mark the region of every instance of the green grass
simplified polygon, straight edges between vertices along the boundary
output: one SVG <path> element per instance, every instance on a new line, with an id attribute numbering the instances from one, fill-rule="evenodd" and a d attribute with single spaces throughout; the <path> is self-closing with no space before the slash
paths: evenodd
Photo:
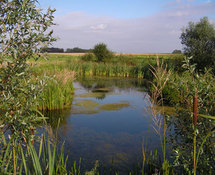
<path id="1" fill-rule="evenodd" d="M 74 88 L 73 87 L 73 81 L 75 77 L 75 75 L 74 71 L 72 71 L 68 70 L 61 66 L 61 64 L 48 64 L 48 62 L 45 62 L 45 64 L 38 63 L 37 65 L 33 67 L 33 70 L 35 75 L 40 77 L 41 81 L 45 77 L 46 81 L 46 85 L 42 93 L 40 98 L 38 100 L 39 106 L 38 104 L 38 109 L 43 111 L 52 110 L 60 110 L 71 107 L 73 99 Z"/>
<path id="2" fill-rule="evenodd" d="M 47 55 L 47 59 L 41 59 L 36 62 L 32 60 L 29 63 L 34 65 L 33 70 L 35 74 L 40 76 L 47 75 L 50 77 L 57 76 L 48 80 L 47 85 L 42 95 L 42 100 L 39 101 L 39 110 L 58 110 L 68 108 L 71 106 L 73 98 L 73 89 L 72 82 L 75 76 L 78 77 L 90 77 L 97 76 L 108 77 L 139 78 L 152 79 L 152 75 L 150 71 L 150 65 L 155 65 L 157 55 L 119 55 L 115 56 L 111 59 L 104 62 L 86 61 L 82 59 L 82 56 L 77 56 L 58 54 L 51 54 Z M 170 60 L 180 60 L 184 55 L 158 55 L 160 59 L 166 60 L 166 62 L 170 62 Z M 175 65 L 173 63 L 172 68 L 174 69 Z"/>
<path id="3" fill-rule="evenodd" d="M 36 65 L 37 72 L 46 72 L 51 73 L 61 71 L 65 69 L 71 71 L 75 71 L 76 75 L 80 77 L 85 76 L 94 76 L 117 77 L 122 77 L 139 78 L 143 78 L 150 79 L 151 77 L 149 69 L 149 65 L 156 65 L 156 55 L 118 55 L 111 59 L 104 62 L 87 61 L 83 60 L 81 56 L 62 55 L 58 54 L 53 54 L 48 56 L 48 59 L 37 62 L 37 67 Z M 158 55 L 160 59 L 169 60 L 177 60 L 183 57 L 183 55 Z M 176 65 L 172 65 L 173 68 Z"/>
<path id="4" fill-rule="evenodd" d="M 66 108 L 70 108 L 72 104 L 73 99 L 73 95 L 72 94 L 74 90 L 73 89 L 73 82 L 74 81 L 70 80 L 64 83 L 60 80 L 59 80 L 52 79 L 48 81 L 47 86 L 44 91 L 43 91 L 41 100 L 39 100 L 39 104 L 38 108 L 43 111 L 48 110 L 61 110 Z"/>

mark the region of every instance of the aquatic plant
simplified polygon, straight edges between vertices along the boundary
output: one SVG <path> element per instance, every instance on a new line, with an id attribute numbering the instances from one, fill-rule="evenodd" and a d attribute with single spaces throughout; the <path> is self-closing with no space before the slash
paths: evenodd
<path id="1" fill-rule="evenodd" d="M 50 138 L 45 138 L 45 136 L 43 133 L 40 140 L 38 149 L 30 142 L 26 144 L 26 147 L 18 143 L 16 139 L 11 138 L 7 141 L 5 140 L 2 151 L 0 153 L 1 157 L 0 158 L 1 167 L 0 165 L 0 174 L 23 174 L 30 175 L 37 174 L 39 175 L 44 174 L 48 174 L 52 175 L 57 174 L 65 174 L 69 173 L 72 175 L 80 175 L 80 169 L 81 161 L 76 167 L 76 161 L 70 171 L 68 170 L 67 165 L 68 156 L 65 156 L 64 153 L 63 145 L 61 145 L 60 151 L 57 147 L 56 141 L 52 142 Z"/>
<path id="2" fill-rule="evenodd" d="M 163 174 L 169 174 L 170 172 L 170 165 L 167 159 L 166 158 L 166 139 L 167 125 L 166 116 L 164 112 L 163 105 L 164 107 L 163 90 L 164 88 L 169 79 L 171 72 L 167 70 L 167 66 L 164 65 L 163 60 L 160 64 L 160 61 L 158 57 L 157 58 L 156 64 L 157 63 L 156 67 L 151 66 L 151 73 L 153 74 L 154 78 L 153 82 L 151 82 L 152 86 L 149 98 L 149 102 L 150 110 L 152 114 L 152 120 L 154 124 L 153 129 L 154 127 L 155 132 L 159 135 L 163 154 L 163 161 L 162 166 L 160 170 Z M 155 105 L 161 106 L 161 110 L 157 110 L 154 106 Z M 163 134 L 162 132 L 163 129 Z"/>
<path id="3" fill-rule="evenodd" d="M 71 106 L 73 99 L 73 94 L 74 90 L 73 88 L 74 72 L 69 72 L 71 71 L 63 70 L 65 71 L 58 72 L 53 78 L 49 78 L 48 83 L 47 81 L 46 87 L 42 93 L 41 97 L 39 101 L 38 109 L 43 110 L 41 111 L 48 110 L 60 110 L 71 107 Z"/>

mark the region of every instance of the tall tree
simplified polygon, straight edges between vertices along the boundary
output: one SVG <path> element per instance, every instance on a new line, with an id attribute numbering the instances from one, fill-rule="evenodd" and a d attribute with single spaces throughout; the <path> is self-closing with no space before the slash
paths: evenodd
<path id="1" fill-rule="evenodd" d="M 197 69 L 200 70 L 204 70 L 205 67 L 214 67 L 215 63 L 215 29 L 213 25 L 209 21 L 207 17 L 205 17 L 200 19 L 200 22 L 195 23 L 190 21 L 187 27 L 183 29 L 181 36 L 181 42 L 184 46 L 184 51 L 185 55 L 189 56 L 193 56 L 192 63 L 198 64 L 197 65 Z"/>

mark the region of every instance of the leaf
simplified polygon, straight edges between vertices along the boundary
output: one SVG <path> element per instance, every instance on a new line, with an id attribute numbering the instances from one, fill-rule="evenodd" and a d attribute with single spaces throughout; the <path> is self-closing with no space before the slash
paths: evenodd
<path id="1" fill-rule="evenodd" d="M 198 114 L 198 116 L 209 119 L 211 119 L 215 120 L 215 116 L 210 116 L 202 114 Z"/>

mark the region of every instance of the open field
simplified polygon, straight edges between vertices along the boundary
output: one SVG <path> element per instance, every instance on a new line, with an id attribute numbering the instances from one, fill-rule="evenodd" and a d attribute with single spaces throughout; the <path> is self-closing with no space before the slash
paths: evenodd
<path id="1" fill-rule="evenodd" d="M 113 53 L 116 55 L 176 55 L 178 54 L 166 53 Z M 78 56 L 82 56 L 86 54 L 87 53 L 49 53 L 47 54 L 54 55 L 52 54 L 57 55 L 65 55 Z"/>

